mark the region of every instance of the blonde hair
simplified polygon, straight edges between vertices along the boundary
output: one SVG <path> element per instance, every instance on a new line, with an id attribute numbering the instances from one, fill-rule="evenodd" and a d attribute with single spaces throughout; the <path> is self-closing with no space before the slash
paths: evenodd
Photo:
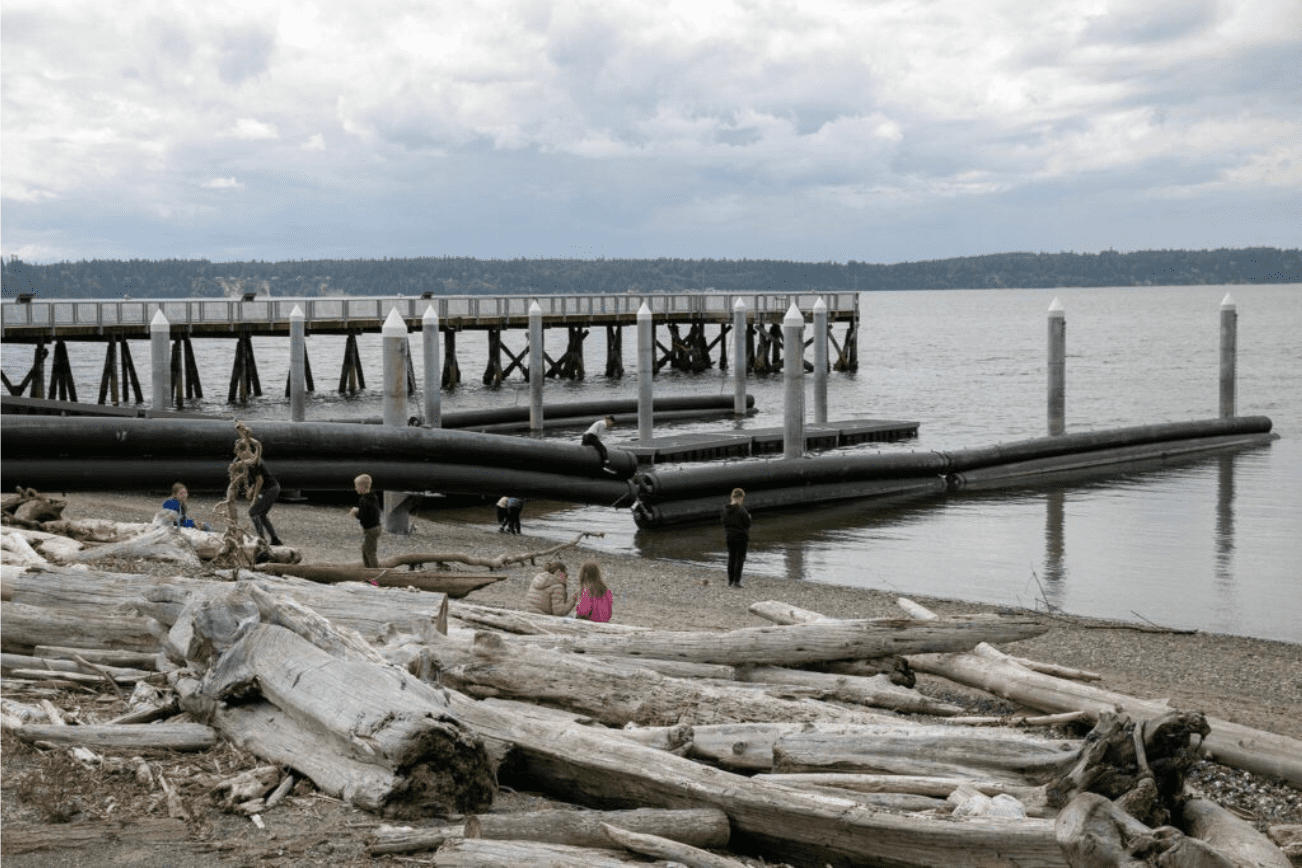
<path id="1" fill-rule="evenodd" d="M 604 595 L 608 589 L 603 580 L 599 564 L 594 561 L 587 561 L 581 565 L 579 573 L 579 584 L 581 589 L 587 589 L 591 598 L 598 598 Z"/>
<path id="2" fill-rule="evenodd" d="M 180 482 L 176 482 L 172 487 L 171 492 L 173 496 L 177 495 L 182 491 L 187 489 L 186 485 Z"/>
<path id="3" fill-rule="evenodd" d="M 363 473 L 357 476 L 354 481 L 355 485 L 359 483 L 364 483 L 364 487 L 368 490 L 372 487 L 372 477 L 368 474 Z"/>
<path id="4" fill-rule="evenodd" d="M 731 500 L 739 503 L 745 499 L 745 492 L 742 488 L 738 487 L 732 490 L 731 495 Z"/>

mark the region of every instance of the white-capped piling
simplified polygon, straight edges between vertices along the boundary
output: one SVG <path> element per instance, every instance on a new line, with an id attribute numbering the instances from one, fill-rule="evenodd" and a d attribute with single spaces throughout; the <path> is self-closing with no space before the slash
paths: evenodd
<path id="1" fill-rule="evenodd" d="M 1236 366 L 1237 344 L 1237 306 L 1228 292 L 1223 298 L 1220 309 L 1220 367 L 1219 412 L 1221 418 L 1233 418 L 1236 413 Z"/>
<path id="2" fill-rule="evenodd" d="M 644 301 L 637 311 L 637 364 L 638 386 L 638 440 L 645 443 L 653 438 L 653 406 L 654 352 L 654 328 L 652 312 Z"/>
<path id="3" fill-rule="evenodd" d="M 1048 387 L 1047 402 L 1048 434 L 1053 435 L 1062 435 L 1065 431 L 1065 358 L 1066 354 L 1065 323 L 1065 313 L 1059 300 L 1055 297 L 1048 309 Z"/>
<path id="4" fill-rule="evenodd" d="M 544 426 L 543 397 L 543 385 L 545 377 L 544 362 L 545 358 L 544 345 L 543 311 L 536 301 L 531 304 L 529 311 L 529 370 L 528 375 L 530 390 L 530 431 L 541 433 Z"/>
<path id="5" fill-rule="evenodd" d="M 160 307 L 150 322 L 152 391 L 154 412 L 163 412 L 168 406 L 171 389 L 170 344 L 170 323 Z"/>
<path id="6" fill-rule="evenodd" d="M 290 417 L 292 422 L 304 422 L 306 415 L 306 373 L 305 316 L 301 307 L 296 303 L 289 316 L 290 334 Z"/>
<path id="7" fill-rule="evenodd" d="M 747 325 L 746 304 L 739 297 L 734 303 L 732 308 L 734 386 L 734 414 L 738 417 L 745 417 L 747 410 L 747 398 L 746 383 L 748 363 L 746 352 L 746 339 Z"/>
<path id="8" fill-rule="evenodd" d="M 383 425 L 393 427 L 405 427 L 407 423 L 407 368 L 406 363 L 408 329 L 397 309 L 392 308 L 381 329 L 384 386 Z M 404 492 L 385 489 L 383 495 L 383 520 L 385 531 L 392 534 L 407 535 L 410 531 L 410 521 L 408 513 L 404 506 L 408 498 Z"/>
<path id="9" fill-rule="evenodd" d="M 805 443 L 804 430 L 804 372 L 803 341 L 804 319 L 794 301 L 783 319 L 783 349 L 785 396 L 784 458 L 798 458 L 803 455 Z"/>
<path id="10" fill-rule="evenodd" d="M 813 308 L 814 383 L 813 387 L 814 401 L 813 422 L 818 423 L 827 423 L 827 396 L 829 363 L 828 356 L 828 308 L 822 297 L 818 297 Z"/>
<path id="11" fill-rule="evenodd" d="M 382 349 L 384 388 L 383 423 L 387 426 L 406 426 L 407 420 L 406 362 L 408 328 L 396 308 L 392 308 L 382 327 Z"/>
<path id="12" fill-rule="evenodd" d="M 440 320 L 433 304 L 430 304 L 422 318 L 422 332 L 424 371 L 424 423 L 426 427 L 441 428 L 441 377 L 440 340 Z"/>

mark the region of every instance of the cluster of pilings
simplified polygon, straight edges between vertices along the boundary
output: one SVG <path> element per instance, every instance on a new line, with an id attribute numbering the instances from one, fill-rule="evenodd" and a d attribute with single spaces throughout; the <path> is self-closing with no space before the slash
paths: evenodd
<path id="1" fill-rule="evenodd" d="M 689 323 L 684 334 L 679 323 L 669 322 L 667 344 L 652 333 L 653 373 L 668 369 L 697 374 L 715 367 L 728 371 L 728 336 L 738 324 L 721 323 L 712 339 L 704 322 Z M 77 402 L 77 392 L 64 338 L 41 338 L 36 342 L 32 366 L 17 386 L 1 371 L 9 395 Z M 105 335 L 106 353 L 98 394 L 98 404 L 143 403 L 144 399 L 126 335 L 112 332 Z M 171 334 L 168 404 L 181 411 L 189 401 L 205 397 L 190 333 Z M 744 322 L 745 371 L 759 375 L 776 374 L 783 370 L 784 337 L 781 323 Z M 487 328 L 487 363 L 481 380 L 485 386 L 498 388 L 514 375 L 530 382 L 530 345 L 515 353 L 505 344 L 503 327 Z M 250 330 L 236 332 L 234 351 L 226 402 L 237 406 L 264 395 Z M 544 378 L 582 381 L 586 375 L 584 346 L 591 329 L 584 325 L 567 325 L 565 351 L 556 359 L 543 351 Z M 338 394 L 354 395 L 368 387 L 357 342 L 363 329 L 353 329 L 347 334 L 337 387 Z M 457 327 L 437 327 L 443 348 L 440 380 L 443 390 L 453 390 L 461 383 L 461 369 L 457 357 Z M 837 372 L 857 371 L 857 323 L 851 321 L 840 343 L 827 325 L 827 338 L 835 352 L 827 367 Z M 605 325 L 605 377 L 617 379 L 625 375 L 622 325 Z M 417 382 L 409 349 L 406 358 L 408 396 L 417 393 Z M 304 346 L 305 391 L 315 392 L 310 359 Z M 284 394 L 289 397 L 292 387 L 287 377 Z M 805 370 L 813 370 L 812 363 L 804 361 Z M 47 361 L 51 367 L 47 385 Z"/>

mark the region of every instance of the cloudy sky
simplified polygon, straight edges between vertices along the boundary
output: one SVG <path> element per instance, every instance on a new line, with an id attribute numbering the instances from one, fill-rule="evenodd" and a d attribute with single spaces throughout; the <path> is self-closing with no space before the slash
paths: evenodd
<path id="1" fill-rule="evenodd" d="M 37 262 L 99 258 L 291 259 L 424 256 L 769 258 L 887 262 L 1020 250 L 1047 252 L 1302 245 L 1302 0 L 449 0 L 2 0 L 2 253 Z"/>

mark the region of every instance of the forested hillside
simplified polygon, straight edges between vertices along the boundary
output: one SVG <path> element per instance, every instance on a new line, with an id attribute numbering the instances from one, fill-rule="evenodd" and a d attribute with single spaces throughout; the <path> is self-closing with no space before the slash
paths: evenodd
<path id="1" fill-rule="evenodd" d="M 12 258 L 3 263 L 3 296 L 9 298 L 25 292 L 48 298 L 214 297 L 245 292 L 270 293 L 277 296 L 467 294 L 639 293 L 703 290 L 762 292 L 983 288 L 1175 285 L 1302 282 L 1302 252 L 1297 249 L 1246 248 L 1196 251 L 1178 250 L 1091 253 L 1013 253 L 891 264 L 711 259 L 478 259 L 462 257 L 427 257 L 398 259 L 213 262 L 206 260 L 97 260 L 36 265 Z"/>

